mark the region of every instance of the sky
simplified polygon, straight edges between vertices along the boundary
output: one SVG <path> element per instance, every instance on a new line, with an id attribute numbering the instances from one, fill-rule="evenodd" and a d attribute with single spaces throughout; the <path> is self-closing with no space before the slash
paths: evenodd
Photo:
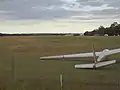
<path id="1" fill-rule="evenodd" d="M 82 33 L 86 31 L 90 31 L 97 28 L 102 25 L 106 27 L 110 25 L 112 23 L 116 21 L 119 22 L 120 20 L 120 0 L 0 0 L 0 32 L 3 33 L 77 33 Z"/>

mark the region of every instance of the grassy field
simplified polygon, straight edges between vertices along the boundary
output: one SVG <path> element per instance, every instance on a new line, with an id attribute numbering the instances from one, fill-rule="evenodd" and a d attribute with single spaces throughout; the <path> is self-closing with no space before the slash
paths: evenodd
<path id="1" fill-rule="evenodd" d="M 14 89 L 17 90 L 60 90 L 60 87 L 59 76 L 62 72 L 63 76 L 63 90 L 120 90 L 120 54 L 113 55 L 108 57 L 110 59 L 116 59 L 117 63 L 111 66 L 104 67 L 97 70 L 83 69 L 75 69 L 74 66 L 75 64 L 86 63 L 92 62 L 92 58 L 81 59 L 81 61 L 75 60 L 76 61 L 66 60 L 68 61 L 55 60 L 39 61 L 40 56 L 55 55 L 72 53 L 76 53 L 92 51 L 92 45 L 94 42 L 96 50 L 97 51 L 107 48 L 109 49 L 120 48 L 120 37 L 82 37 L 64 36 L 66 37 L 58 36 L 48 36 L 34 37 L 30 36 L 32 37 L 0 37 L 0 86 L 1 90 L 13 90 L 11 86 L 13 79 L 12 81 L 12 76 L 11 74 L 12 70 L 11 66 L 11 62 L 14 58 L 15 64 L 15 77 Z"/>

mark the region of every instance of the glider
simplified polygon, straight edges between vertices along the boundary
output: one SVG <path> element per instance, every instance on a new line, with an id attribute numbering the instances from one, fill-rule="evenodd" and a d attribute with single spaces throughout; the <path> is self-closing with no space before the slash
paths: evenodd
<path id="1" fill-rule="evenodd" d="M 72 54 L 65 55 L 51 56 L 40 57 L 41 61 L 43 58 L 44 60 L 51 59 L 61 59 L 70 58 L 74 58 L 89 57 L 93 57 L 94 58 L 94 62 L 89 64 L 79 64 L 75 65 L 75 68 L 84 68 L 82 69 L 86 68 L 84 69 L 90 69 L 88 68 L 93 69 L 94 69 L 105 66 L 110 65 L 116 63 L 116 60 L 113 60 L 105 61 L 104 58 L 109 55 L 120 53 L 120 48 L 116 49 L 108 50 L 110 49 L 104 49 L 104 50 L 99 52 L 95 52 L 95 49 L 93 44 L 93 52 L 87 53 Z"/>

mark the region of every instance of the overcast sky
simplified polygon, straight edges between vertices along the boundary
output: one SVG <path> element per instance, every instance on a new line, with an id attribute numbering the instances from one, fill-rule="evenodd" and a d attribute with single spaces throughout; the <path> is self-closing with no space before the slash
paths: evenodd
<path id="1" fill-rule="evenodd" d="M 114 22 L 115 21 L 120 21 L 120 0 L 0 0 L 0 32 L 11 33 L 19 33 L 26 32 L 24 33 L 33 32 L 78 32 L 84 32 L 87 30 L 89 31 L 99 27 L 100 25 L 107 26 Z"/>

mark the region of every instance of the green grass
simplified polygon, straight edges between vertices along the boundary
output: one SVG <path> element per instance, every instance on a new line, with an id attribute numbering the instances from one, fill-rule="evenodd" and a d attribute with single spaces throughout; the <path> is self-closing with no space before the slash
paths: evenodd
<path id="1" fill-rule="evenodd" d="M 59 75 L 59 74 L 63 73 L 63 90 L 120 90 L 120 54 L 113 55 L 107 58 L 112 59 L 116 59 L 117 63 L 113 65 L 98 69 L 99 70 L 81 69 L 75 69 L 74 66 L 75 64 L 86 63 L 92 62 L 92 58 L 88 59 L 90 58 L 83 59 L 83 57 L 81 61 L 67 61 L 53 60 L 49 61 L 49 60 L 45 61 L 41 61 L 39 60 L 40 56 L 55 55 L 73 53 L 85 52 L 92 51 L 92 45 L 94 42 L 96 50 L 97 51 L 107 48 L 109 49 L 120 48 L 120 37 L 79 37 L 67 36 L 63 37 L 57 36 L 51 36 L 45 37 L 47 36 L 35 37 L 31 37 L 0 37 L 0 87 L 1 89 L 10 90 L 11 88 L 11 62 L 13 57 L 14 57 L 15 63 L 15 77 L 16 81 L 14 86 L 15 90 L 60 90 Z"/>

